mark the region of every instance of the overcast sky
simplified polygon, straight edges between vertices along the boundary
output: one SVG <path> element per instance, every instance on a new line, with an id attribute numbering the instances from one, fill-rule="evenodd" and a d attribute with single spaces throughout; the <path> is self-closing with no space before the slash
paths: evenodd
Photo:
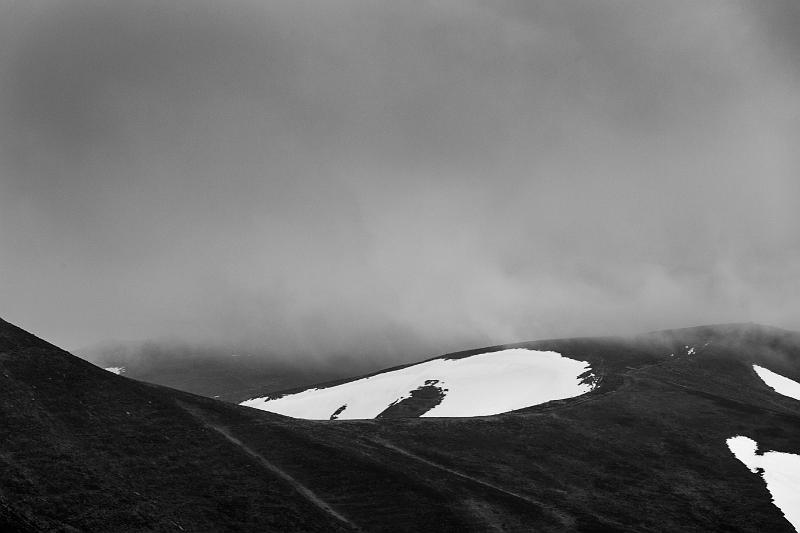
<path id="1" fill-rule="evenodd" d="M 800 9 L 797 1 L 553 1 L 147 0 L 136 1 L 0 0 L 0 315 L 70 350 L 107 340 L 175 339 L 197 343 L 224 343 L 293 356 L 351 353 L 403 361 L 486 344 L 560 336 L 625 333 L 714 322 L 756 321 L 800 330 Z"/>

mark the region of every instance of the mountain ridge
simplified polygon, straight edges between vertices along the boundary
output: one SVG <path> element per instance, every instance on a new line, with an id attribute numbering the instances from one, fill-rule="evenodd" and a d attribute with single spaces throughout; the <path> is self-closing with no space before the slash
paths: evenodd
<path id="1" fill-rule="evenodd" d="M 773 351 L 788 338 L 792 347 L 800 344 L 800 334 L 789 331 L 751 323 L 728 323 L 650 332 L 633 337 L 593 337 L 561 338 L 503 344 L 445 354 L 418 362 L 399 365 L 348 378 L 329 381 L 307 386 L 274 391 L 242 401 L 240 404 L 289 415 L 321 419 L 330 418 L 354 417 L 351 401 L 363 402 L 360 398 L 377 385 L 376 380 L 387 382 L 387 377 L 395 374 L 401 381 L 381 385 L 392 387 L 402 386 L 404 392 L 395 400 L 385 399 L 383 407 L 376 411 L 379 417 L 434 416 L 426 413 L 431 410 L 441 411 L 441 402 L 452 403 L 447 390 L 441 389 L 450 382 L 434 369 L 413 379 L 405 385 L 402 377 L 433 363 L 472 361 L 488 355 L 487 361 L 502 364 L 502 355 L 517 350 L 528 350 L 532 353 L 528 361 L 533 361 L 534 352 L 555 352 L 565 358 L 585 362 L 587 369 L 577 377 L 581 383 L 590 384 L 594 393 L 601 393 L 618 385 L 623 371 L 631 364 L 638 365 L 662 361 L 677 354 L 691 355 L 713 343 L 716 352 L 736 344 L 739 349 L 747 345 L 763 352 L 765 347 Z M 486 395 L 486 372 L 482 371 L 474 375 L 474 383 L 461 385 L 477 387 L 473 394 L 477 403 Z M 779 364 L 780 369 L 792 375 L 800 374 L 800 365 Z M 473 416 L 477 413 L 462 409 L 459 416 Z M 531 404 L 504 410 L 521 409 L 535 405 Z M 530 381 L 528 386 L 547 386 Z M 772 343 L 765 343 L 764 338 L 771 338 Z M 509 374 L 509 380 L 517 377 Z"/>
<path id="2" fill-rule="evenodd" d="M 593 344 L 611 342 L 617 343 L 635 339 L 646 339 L 652 337 L 666 337 L 673 334 L 678 335 L 684 332 L 713 332 L 718 335 L 725 329 L 735 330 L 741 328 L 767 331 L 772 330 L 794 335 L 800 338 L 800 332 L 775 327 L 752 322 L 734 322 L 649 331 L 632 337 L 619 335 L 609 336 L 561 337 L 492 345 L 442 354 L 418 361 L 400 364 L 349 377 L 320 382 L 309 386 L 294 387 L 271 391 L 270 395 L 286 394 L 303 390 L 311 387 L 324 388 L 336 385 L 357 379 L 361 379 L 439 359 L 457 359 L 484 353 L 490 353 L 507 349 L 541 347 L 550 346 L 556 344 L 561 345 L 565 343 L 576 344 L 588 342 Z"/>
<path id="3" fill-rule="evenodd" d="M 9 531 L 413 531 L 433 527 L 441 531 L 678 531 L 794 531 L 771 499 L 762 480 L 734 457 L 725 444 L 734 435 L 748 435 L 763 449 L 800 453 L 800 402 L 776 394 L 752 371 L 749 352 L 711 344 L 695 356 L 662 354 L 654 361 L 653 343 L 636 359 L 635 341 L 562 341 L 562 346 L 577 351 L 628 349 L 606 374 L 617 384 L 585 398 L 497 415 L 472 418 L 407 418 L 318 422 L 288 418 L 117 376 L 78 359 L 40 339 L 12 330 L 14 339 L 0 348 L 0 523 Z M 800 351 L 780 337 L 766 344 L 784 351 L 793 369 Z M 347 521 L 316 505 L 310 494 Z M 684 342 L 678 334 L 668 347 Z"/>

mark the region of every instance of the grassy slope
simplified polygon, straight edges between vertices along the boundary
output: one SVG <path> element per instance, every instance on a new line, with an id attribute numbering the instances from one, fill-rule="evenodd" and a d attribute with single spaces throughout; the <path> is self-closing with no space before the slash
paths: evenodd
<path id="1" fill-rule="evenodd" d="M 340 526 L 304 500 L 293 495 L 285 482 L 272 476 L 254 474 L 253 461 L 186 412 L 174 401 L 180 394 L 115 376 L 40 341 L 28 339 L 22 333 L 5 328 L 5 338 L 0 340 L 0 480 L 0 493 L 16 513 L 40 530 L 135 531 L 168 531 L 281 530 L 336 531 Z"/>
<path id="2" fill-rule="evenodd" d="M 633 340 L 585 339 L 536 343 L 579 356 L 590 356 L 605 378 L 595 394 L 499 416 L 468 419 L 413 419 L 319 422 L 295 420 L 129 380 L 104 372 L 5 323 L 0 323 L 0 524 L 8 530 L 105 531 L 303 531 L 331 531 L 353 529 L 304 497 L 287 479 L 263 467 L 259 457 L 305 487 L 350 522 L 367 531 L 531 531 L 791 531 L 760 481 L 728 452 L 724 439 L 742 433 L 771 449 L 800 453 L 800 403 L 774 394 L 750 371 L 750 361 L 772 356 L 786 376 L 800 377 L 796 338 L 776 332 L 760 332 L 727 345 L 721 341 L 732 332 L 714 333 L 715 341 L 695 356 L 668 357 L 671 348 L 710 338 L 708 332 L 687 331 Z"/>

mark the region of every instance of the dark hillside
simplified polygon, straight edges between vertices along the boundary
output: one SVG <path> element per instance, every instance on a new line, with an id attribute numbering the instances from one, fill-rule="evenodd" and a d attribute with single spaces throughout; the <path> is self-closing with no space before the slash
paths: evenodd
<path id="1" fill-rule="evenodd" d="M 749 435 L 767 449 L 800 453 L 800 402 L 774 394 L 751 370 L 752 354 L 713 342 L 693 355 L 662 353 L 663 347 L 688 346 L 692 332 L 629 340 L 587 339 L 542 342 L 585 357 L 594 353 L 609 385 L 590 395 L 493 417 L 314 422 L 290 419 L 112 375 L 6 323 L 0 322 L 0 526 L 9 531 L 532 531 L 793 531 L 771 500 L 764 484 L 729 453 L 724 440 L 736 434 Z M 792 337 L 775 339 L 766 333 L 757 340 L 786 359 L 785 368 L 796 368 L 798 353 Z"/>
<path id="2" fill-rule="evenodd" d="M 199 422 L 176 403 L 177 395 L 165 390 L 115 376 L 4 323 L 0 337 L 5 342 L 0 358 L 2 385 L 0 392 L 1 491 L 7 506 L 4 516 L 32 526 L 33 530 L 141 531 L 288 530 L 329 531 L 347 528 L 302 498 L 295 496 L 282 479 L 253 473 L 252 461 Z"/>

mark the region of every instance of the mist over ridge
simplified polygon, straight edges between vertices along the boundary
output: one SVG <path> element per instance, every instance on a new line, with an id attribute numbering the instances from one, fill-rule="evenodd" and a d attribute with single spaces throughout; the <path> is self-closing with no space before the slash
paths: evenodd
<path id="1" fill-rule="evenodd" d="M 117 339 L 227 348 L 312 361 L 336 356 L 399 361 L 492 344 L 573 335 L 620 334 L 706 323 L 754 321 L 800 330 L 800 164 L 795 151 L 800 136 L 797 26 L 800 12 L 792 2 L 461 2 L 372 3 L 356 1 L 213 2 L 180 0 L 113 3 L 87 0 L 0 2 L 0 314 L 72 350 Z"/>

